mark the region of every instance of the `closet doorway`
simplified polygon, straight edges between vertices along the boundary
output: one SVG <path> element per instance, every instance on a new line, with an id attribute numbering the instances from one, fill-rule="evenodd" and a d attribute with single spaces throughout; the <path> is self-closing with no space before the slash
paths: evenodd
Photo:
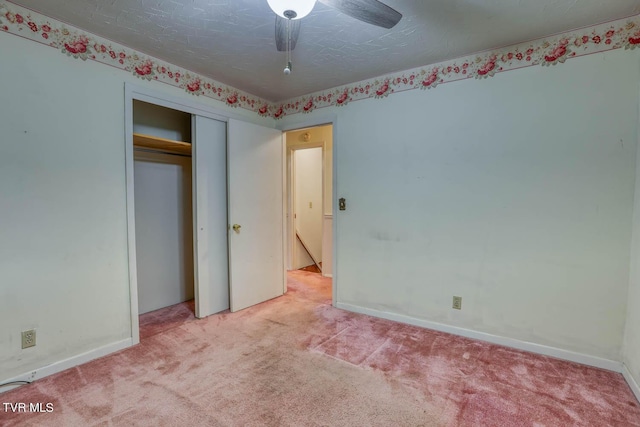
<path id="1" fill-rule="evenodd" d="M 283 196 L 283 137 L 281 131 L 245 120 L 239 115 L 224 111 L 187 99 L 174 97 L 140 86 L 125 84 L 125 165 L 127 196 L 127 222 L 132 345 L 140 341 L 139 314 L 145 303 L 139 304 L 137 227 L 147 219 L 137 212 L 135 163 L 137 150 L 152 150 L 160 157 L 158 142 L 181 146 L 186 150 L 191 145 L 192 272 L 195 316 L 201 318 L 226 310 L 237 311 L 283 294 L 286 287 L 283 232 L 285 222 Z M 182 131 L 180 137 L 155 136 L 155 130 L 144 129 L 146 137 L 134 136 L 144 125 L 136 112 L 137 123 L 134 127 L 134 108 L 141 106 L 140 102 L 150 104 L 155 108 L 163 108 L 164 113 L 183 113 L 183 119 L 190 118 L 190 142 L 188 130 Z M 176 183 L 173 187 L 185 189 L 188 164 L 184 163 L 180 184 Z M 166 118 L 153 126 L 166 130 L 175 128 L 166 126 Z M 188 262 L 183 260 L 185 283 L 188 283 Z M 185 206 L 178 206 L 174 206 L 186 220 Z M 189 249 L 184 244 L 176 251 L 186 253 Z M 153 140 L 152 146 L 142 147 L 145 141 Z M 183 222 L 183 236 L 187 234 L 188 226 Z M 188 200 L 188 196 L 183 194 L 175 200 Z M 189 298 L 184 293 L 178 298 Z"/>
<path id="2" fill-rule="evenodd" d="M 135 214 L 135 243 L 137 306 L 138 315 L 193 300 L 192 307 L 196 317 L 204 317 L 230 308 L 227 220 L 227 123 L 222 121 L 138 100 L 133 100 L 132 120 L 133 136 L 133 178 Z"/>
<path id="3" fill-rule="evenodd" d="M 194 299 L 193 223 L 192 198 L 191 115 L 186 113 L 135 100 L 133 110 L 134 180 L 138 298 L 139 315 Z"/>

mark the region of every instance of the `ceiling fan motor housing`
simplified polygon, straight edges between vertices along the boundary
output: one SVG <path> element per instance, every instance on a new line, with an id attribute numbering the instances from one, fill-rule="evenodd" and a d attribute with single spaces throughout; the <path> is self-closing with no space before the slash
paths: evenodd
<path id="1" fill-rule="evenodd" d="M 278 15 L 284 18 L 292 20 L 295 19 L 300 19 L 308 15 L 312 10 L 317 0 L 266 0 L 272 10 Z"/>

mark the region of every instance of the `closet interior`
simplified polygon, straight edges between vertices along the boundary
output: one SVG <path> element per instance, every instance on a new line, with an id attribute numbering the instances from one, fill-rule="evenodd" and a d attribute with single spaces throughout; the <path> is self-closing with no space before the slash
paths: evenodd
<path id="1" fill-rule="evenodd" d="M 139 315 L 145 313 L 193 299 L 194 295 L 193 217 L 192 208 L 192 169 L 191 148 L 192 122 L 190 114 L 135 100 L 133 107 L 134 179 L 135 227 Z"/>

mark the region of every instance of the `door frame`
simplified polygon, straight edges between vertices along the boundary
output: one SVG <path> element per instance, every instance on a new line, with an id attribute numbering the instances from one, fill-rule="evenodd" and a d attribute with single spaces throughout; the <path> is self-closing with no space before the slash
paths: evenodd
<path id="1" fill-rule="evenodd" d="M 290 119 L 285 118 L 285 122 L 276 124 L 276 128 L 280 130 L 284 133 L 286 132 L 332 124 L 332 237 L 333 241 L 332 254 L 332 306 L 336 307 L 338 290 L 338 243 L 339 239 L 338 230 L 338 206 L 337 199 L 339 184 L 337 177 L 338 156 L 337 155 L 339 143 L 338 138 L 338 120 L 336 114 L 322 114 L 316 111 L 312 117 L 300 114 Z M 282 163 L 286 163 L 286 144 L 283 151 L 284 158 Z"/>
<path id="2" fill-rule="evenodd" d="M 300 150 L 316 148 L 322 148 L 322 204 L 321 208 L 323 217 L 322 232 L 324 234 L 324 213 L 325 171 L 325 161 L 324 161 L 326 141 L 323 140 L 315 143 L 307 144 L 302 143 L 298 144 L 286 145 L 287 155 L 285 161 L 290 160 L 290 163 L 285 165 L 287 169 L 286 175 L 286 189 L 288 197 L 285 201 L 287 205 L 287 225 L 286 232 L 288 236 L 287 245 L 285 249 L 288 253 L 285 259 L 288 265 L 288 269 L 292 269 L 295 264 L 295 251 L 294 247 L 296 242 L 295 230 L 295 160 L 294 153 Z"/>
<path id="3" fill-rule="evenodd" d="M 125 164 L 126 204 L 127 246 L 131 327 L 131 345 L 140 343 L 138 296 L 135 223 L 134 170 L 133 127 L 133 101 L 137 100 L 195 115 L 201 116 L 228 123 L 230 118 L 274 128 L 273 123 L 265 125 L 265 121 L 206 105 L 149 88 L 125 82 L 124 89 L 125 115 L 124 120 Z M 194 288 L 194 294 L 198 295 L 198 290 Z"/>

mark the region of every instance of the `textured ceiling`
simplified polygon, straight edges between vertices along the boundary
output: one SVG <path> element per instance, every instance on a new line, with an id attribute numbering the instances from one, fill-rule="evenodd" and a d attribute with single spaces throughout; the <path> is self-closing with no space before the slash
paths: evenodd
<path id="1" fill-rule="evenodd" d="M 264 0 L 16 0 L 12 2 L 166 61 L 272 101 L 277 101 L 392 72 L 430 64 L 472 53 L 513 44 L 640 13 L 640 0 L 383 0 L 404 15 L 398 26 L 388 30 L 360 22 L 318 2 L 310 15 L 302 19 L 299 39 L 293 54 L 293 73 L 288 76 L 284 76 L 285 53 L 276 51 L 274 36 L 275 16 Z"/>

